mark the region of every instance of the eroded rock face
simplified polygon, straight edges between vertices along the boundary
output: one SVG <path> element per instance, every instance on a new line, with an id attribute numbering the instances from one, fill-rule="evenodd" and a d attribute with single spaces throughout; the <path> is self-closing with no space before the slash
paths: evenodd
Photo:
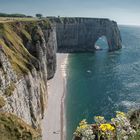
<path id="1" fill-rule="evenodd" d="M 56 34 L 55 28 L 51 27 L 46 21 L 39 21 L 41 22 L 25 23 L 27 22 L 13 23 L 5 23 L 0 25 L 0 103 L 0 113 L 11 113 L 22 119 L 26 123 L 34 128 L 40 128 L 40 122 L 44 115 L 44 111 L 47 101 L 47 80 L 54 76 L 56 65 L 56 51 L 57 47 Z"/>
<path id="2" fill-rule="evenodd" d="M 120 49 L 122 47 L 121 44 L 121 39 L 120 32 L 118 28 L 117 23 L 108 19 L 104 19 L 88 18 L 48 18 L 56 25 L 57 33 L 58 51 L 61 52 L 79 52 L 94 51 L 95 49 L 95 44 L 98 39 L 103 36 L 106 36 L 109 48 L 109 51 L 112 51 Z"/>
<path id="3" fill-rule="evenodd" d="M 26 123 L 33 128 L 39 128 L 40 122 L 44 115 L 44 111 L 47 101 L 47 80 L 53 77 L 55 73 L 56 67 L 56 51 L 61 52 L 76 52 L 83 51 L 83 52 L 95 50 L 94 46 L 97 39 L 103 35 L 107 37 L 110 52 L 111 51 L 121 48 L 121 39 L 119 31 L 116 22 L 111 21 L 107 19 L 96 19 L 74 18 L 66 18 L 62 19 L 58 18 L 51 18 L 50 21 L 54 24 L 52 25 L 47 20 L 43 21 L 23 22 L 0 23 L 0 117 L 1 114 L 8 117 L 5 121 L 11 121 L 8 114 L 13 114 L 17 117 L 21 119 Z M 0 125 L 1 128 L 5 125 Z M 12 128 L 10 125 L 10 129 Z"/>
<path id="4" fill-rule="evenodd" d="M 56 70 L 56 59 L 57 45 L 56 33 L 56 29 L 54 26 L 53 28 L 48 30 L 49 31 L 44 30 L 44 36 L 46 41 L 48 38 L 47 45 L 47 64 L 48 78 L 49 79 L 53 78 L 54 74 Z M 49 34 L 47 33 L 48 31 L 49 33 Z"/>

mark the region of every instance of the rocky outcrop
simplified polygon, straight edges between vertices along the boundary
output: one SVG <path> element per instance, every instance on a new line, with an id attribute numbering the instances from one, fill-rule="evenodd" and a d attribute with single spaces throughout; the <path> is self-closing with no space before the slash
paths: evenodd
<path id="1" fill-rule="evenodd" d="M 4 116 L 8 116 L 11 114 L 15 114 L 17 117 L 22 119 L 26 124 L 31 126 L 35 129 L 40 127 L 40 121 L 44 115 L 44 111 L 47 101 L 47 80 L 54 76 L 56 65 L 56 53 L 57 45 L 55 28 L 51 27 L 50 23 L 47 21 L 34 21 L 32 22 L 23 22 L 1 23 L 0 26 L 0 113 L 9 114 Z M 4 129 L 3 125 L 0 129 Z M 17 138 L 18 139 L 21 137 Z"/>
<path id="2" fill-rule="evenodd" d="M 41 131 L 38 129 L 34 129 L 29 125 L 25 124 L 27 123 L 25 122 L 21 119 L 14 115 L 13 114 L 1 113 L 0 116 L 0 139 L 3 140 L 41 140 Z"/>
<path id="3" fill-rule="evenodd" d="M 107 39 L 108 44 L 109 48 L 109 51 L 112 51 L 120 49 L 122 47 L 121 44 L 121 38 L 119 30 L 116 22 L 108 19 L 90 18 L 47 18 L 50 20 L 56 25 L 57 33 L 58 51 L 61 52 L 79 52 L 94 51 L 95 49 L 95 44 L 98 39 L 103 36 L 105 36 Z"/>

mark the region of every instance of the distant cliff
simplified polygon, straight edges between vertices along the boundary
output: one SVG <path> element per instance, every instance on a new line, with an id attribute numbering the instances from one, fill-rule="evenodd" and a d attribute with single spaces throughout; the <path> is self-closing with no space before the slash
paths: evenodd
<path id="1" fill-rule="evenodd" d="M 116 22 L 111 21 L 107 19 L 74 18 L 50 18 L 46 20 L 30 21 L 19 21 L 0 23 L 0 135 L 2 140 L 17 140 L 21 139 L 32 140 L 41 140 L 40 122 L 44 115 L 44 110 L 47 103 L 47 80 L 52 78 L 54 76 L 56 69 L 56 52 L 75 52 L 80 51 L 84 52 L 89 51 L 93 51 L 96 49 L 94 47 L 95 43 L 100 36 L 105 35 L 107 38 L 110 52 L 121 48 L 121 39 L 119 31 Z"/>
<path id="2" fill-rule="evenodd" d="M 121 44 L 121 39 L 120 32 L 118 28 L 117 23 L 108 19 L 90 18 L 55 18 L 51 17 L 53 18 L 47 18 L 56 25 L 57 37 L 58 47 L 58 51 L 61 52 L 91 52 L 95 51 L 95 44 L 98 39 L 103 36 L 105 36 L 107 39 L 108 44 L 109 48 L 109 51 L 112 51 L 120 49 L 122 47 Z"/>

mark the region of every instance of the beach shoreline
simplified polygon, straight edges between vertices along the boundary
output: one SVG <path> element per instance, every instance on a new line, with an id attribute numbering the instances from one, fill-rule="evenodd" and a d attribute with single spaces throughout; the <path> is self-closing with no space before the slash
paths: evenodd
<path id="1" fill-rule="evenodd" d="M 66 138 L 66 127 L 65 108 L 65 103 L 66 85 L 66 70 L 67 64 L 68 54 L 59 54 L 58 52 L 57 57 L 57 69 L 54 78 L 48 81 L 48 100 L 47 107 L 45 111 L 44 118 L 42 121 L 42 140 L 65 140 Z"/>
<path id="2" fill-rule="evenodd" d="M 62 65 L 61 66 L 62 73 L 63 79 L 63 94 L 61 100 L 61 113 L 60 111 L 61 119 L 61 140 L 66 140 L 66 114 L 65 109 L 66 111 L 65 104 L 66 90 L 67 83 L 66 74 L 66 70 L 68 59 L 68 54 L 65 58 L 65 59 Z"/>

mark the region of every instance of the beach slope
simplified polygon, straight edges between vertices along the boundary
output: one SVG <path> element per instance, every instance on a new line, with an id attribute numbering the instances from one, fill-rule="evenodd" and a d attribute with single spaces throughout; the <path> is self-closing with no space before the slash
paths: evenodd
<path id="1" fill-rule="evenodd" d="M 53 79 L 49 80 L 48 85 L 48 100 L 47 107 L 44 118 L 42 122 L 42 130 L 43 140 L 63 140 L 64 138 L 65 129 L 64 122 L 65 122 L 64 117 L 64 107 L 65 89 L 66 85 L 65 78 L 66 74 L 65 71 L 67 60 L 68 54 L 57 54 L 57 69 L 55 75 Z"/>

